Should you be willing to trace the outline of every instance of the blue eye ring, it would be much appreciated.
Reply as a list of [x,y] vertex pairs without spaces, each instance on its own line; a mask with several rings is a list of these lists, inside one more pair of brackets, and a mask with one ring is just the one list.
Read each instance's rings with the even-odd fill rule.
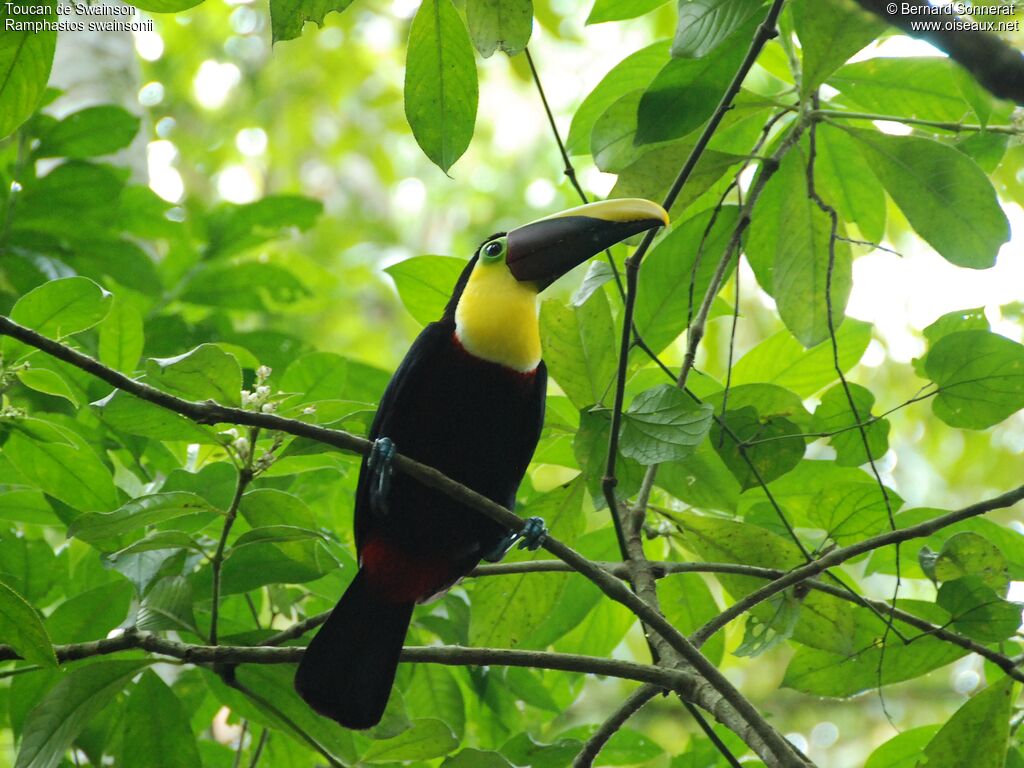
[[482,259],[489,262],[496,261],[505,255],[507,246],[506,238],[502,237],[490,241],[483,245],[480,250],[480,254]]

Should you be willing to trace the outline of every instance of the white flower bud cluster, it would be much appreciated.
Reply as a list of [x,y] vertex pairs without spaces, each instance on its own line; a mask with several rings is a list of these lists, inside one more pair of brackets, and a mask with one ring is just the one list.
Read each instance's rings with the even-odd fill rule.
[[278,404],[271,401],[271,389],[266,383],[272,373],[272,369],[262,364],[256,371],[256,386],[253,391],[241,390],[242,408],[269,414],[276,412]]

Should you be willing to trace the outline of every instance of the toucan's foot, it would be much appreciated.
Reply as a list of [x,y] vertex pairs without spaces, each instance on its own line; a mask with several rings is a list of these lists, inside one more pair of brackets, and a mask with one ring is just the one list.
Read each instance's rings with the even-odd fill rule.
[[482,556],[484,560],[494,563],[502,560],[507,553],[518,540],[520,549],[536,550],[542,545],[548,533],[544,520],[539,517],[530,517],[525,522],[523,529],[517,532],[510,532],[497,543],[493,549]]
[[535,516],[527,519],[525,523],[524,527],[520,533],[521,540],[519,544],[519,548],[534,551],[542,546],[548,534],[548,530],[543,519]]
[[378,515],[383,516],[388,513],[388,498],[393,470],[392,462],[396,451],[393,441],[386,437],[380,437],[374,441],[372,449],[368,457],[367,467],[370,472],[370,487],[369,491],[371,507]]

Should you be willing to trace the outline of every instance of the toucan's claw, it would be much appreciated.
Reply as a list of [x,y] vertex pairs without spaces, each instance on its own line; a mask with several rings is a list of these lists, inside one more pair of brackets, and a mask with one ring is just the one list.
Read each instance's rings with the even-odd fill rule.
[[381,437],[374,441],[366,466],[371,471],[370,482],[370,501],[372,510],[380,516],[385,516],[388,512],[388,498],[393,470],[392,462],[396,451],[393,441],[386,437]]
[[545,522],[542,518],[534,516],[527,519],[525,523],[524,527],[520,533],[521,540],[519,544],[519,548],[534,551],[541,547],[546,539],[548,534]]
[[494,563],[501,561],[515,543],[519,540],[519,548],[534,551],[542,545],[548,534],[544,520],[539,517],[531,517],[526,520],[523,528],[517,532],[508,532],[490,551],[483,555],[483,560]]

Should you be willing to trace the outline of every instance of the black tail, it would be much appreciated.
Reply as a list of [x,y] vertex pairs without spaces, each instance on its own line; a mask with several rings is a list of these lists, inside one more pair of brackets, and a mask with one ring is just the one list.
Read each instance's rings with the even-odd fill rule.
[[392,686],[399,657],[414,605],[390,603],[373,594],[367,585],[364,573],[360,571],[307,648],[296,673],[295,686],[299,694],[314,710],[347,728],[364,729],[376,725],[382,717]]

